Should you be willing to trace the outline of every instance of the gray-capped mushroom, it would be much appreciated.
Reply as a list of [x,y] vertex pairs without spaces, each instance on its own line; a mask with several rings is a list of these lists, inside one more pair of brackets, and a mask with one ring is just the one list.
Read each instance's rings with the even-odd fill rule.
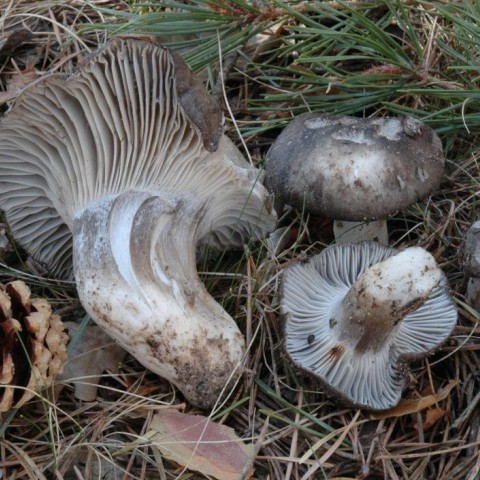
[[374,410],[388,409],[399,402],[404,385],[404,371],[408,361],[425,356],[448,338],[456,322],[457,312],[446,287],[446,279],[431,255],[419,246],[399,251],[371,241],[355,244],[342,244],[331,246],[305,263],[295,264],[284,271],[281,308],[285,323],[285,346],[288,355],[296,365],[319,380],[329,392],[345,402],[356,407]]
[[466,233],[463,249],[462,266],[467,283],[466,300],[471,306],[480,311],[480,220],[473,223]]
[[357,231],[359,240],[377,238],[382,243],[388,243],[385,218],[405,209],[431,193],[440,183],[444,170],[444,157],[440,140],[433,130],[421,122],[410,117],[398,118],[361,118],[311,113],[296,117],[279,135],[267,155],[266,178],[268,186],[280,200],[302,211],[333,219],[337,242],[356,236],[344,234],[360,223],[365,231],[362,239]]
[[176,384],[191,402],[202,407],[210,407],[231,379],[239,376],[244,340],[235,322],[208,293],[196,272],[196,247],[205,243],[220,248],[239,246],[261,237],[274,226],[275,217],[269,208],[267,192],[258,180],[258,172],[247,163],[233,144],[223,133],[221,112],[183,60],[176,54],[153,43],[132,39],[116,39],[85,62],[74,76],[50,75],[25,90],[0,122],[0,203],[15,237],[36,259],[46,264],[52,272],[64,278],[75,278],[81,301],[92,318],[148,368]]

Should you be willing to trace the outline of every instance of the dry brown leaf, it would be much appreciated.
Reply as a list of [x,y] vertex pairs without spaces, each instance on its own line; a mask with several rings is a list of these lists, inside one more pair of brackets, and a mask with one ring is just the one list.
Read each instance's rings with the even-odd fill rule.
[[28,29],[21,28],[6,33],[5,37],[0,39],[0,61],[2,62],[8,57],[12,56],[19,47],[33,39],[34,34]]
[[412,413],[418,412],[433,405],[446,398],[454,387],[459,383],[459,380],[450,380],[446,386],[438,390],[437,394],[431,394],[414,400],[412,399],[404,399],[396,406],[388,410],[380,412],[372,413],[372,418],[381,419],[392,417],[397,417]]
[[150,425],[151,431],[155,432],[151,438],[154,447],[158,449],[164,457],[173,461],[187,468],[221,480],[239,480],[245,478],[250,478],[253,473],[252,467],[255,456],[255,449],[253,444],[246,444],[237,436],[232,428],[216,423],[204,416],[184,414],[172,409],[164,409],[154,415]]
[[[69,352],[69,357],[65,365],[63,374],[58,378],[59,382],[66,383],[72,383],[75,389],[74,394],[76,398],[85,401],[95,401],[97,394],[97,386],[101,378],[102,373],[108,370],[114,373],[118,372],[119,363],[125,358],[126,351],[112,340],[101,328],[95,325],[89,325],[84,330],[81,336],[73,347]],[[69,331],[70,336],[73,337],[77,332],[79,325],[74,322],[66,322],[65,324]]]
[[28,70],[16,73],[11,76],[6,91],[0,92],[0,104],[6,103],[6,102],[15,98],[21,90],[34,81],[38,79],[42,75],[32,70]]
[[432,427],[437,421],[445,415],[446,411],[438,407],[426,411],[425,419],[422,426],[423,430],[425,431]]

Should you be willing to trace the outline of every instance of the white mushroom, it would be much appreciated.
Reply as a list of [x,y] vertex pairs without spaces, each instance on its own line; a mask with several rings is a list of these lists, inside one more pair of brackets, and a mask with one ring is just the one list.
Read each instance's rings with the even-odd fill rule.
[[312,214],[334,219],[334,229],[336,241],[346,243],[364,240],[377,240],[384,244],[389,244],[385,218],[407,208],[427,196],[438,186],[443,176],[444,160],[441,141],[431,128],[419,121],[410,117],[398,118],[362,118],[311,113],[297,117],[282,131],[268,153],[266,171],[268,185],[280,200],[298,209]]
[[75,277],[81,302],[94,320],[147,367],[176,384],[193,404],[205,407],[211,406],[228,382],[239,375],[244,343],[241,333],[232,318],[212,299],[199,279],[195,266],[197,245],[212,245],[217,248],[235,247],[260,238],[274,226],[275,216],[269,209],[267,193],[258,180],[258,172],[249,166],[230,140],[222,132],[222,114],[179,56],[155,44],[133,39],[116,39],[86,62],[75,76],[51,75],[24,91],[0,124],[0,203],[15,237],[38,260],[44,263],[56,274],[65,278]]
[[404,384],[405,365],[409,360],[424,356],[446,340],[456,323],[457,312],[446,288],[446,279],[431,255],[420,247],[408,248],[400,252],[373,242],[365,242],[351,245],[343,244],[330,247],[304,264],[297,264],[285,269],[281,307],[285,320],[286,351],[295,364],[315,377],[331,392],[347,403],[366,409],[381,410],[392,407],[399,401]]

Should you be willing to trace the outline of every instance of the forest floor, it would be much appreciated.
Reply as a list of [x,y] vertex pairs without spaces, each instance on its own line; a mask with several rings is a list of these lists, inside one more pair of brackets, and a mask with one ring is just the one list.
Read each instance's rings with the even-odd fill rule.
[[[300,256],[317,254],[333,242],[332,220],[312,217],[288,208],[280,217],[279,227],[289,227],[289,240],[273,255],[264,242],[247,251],[230,253],[202,269],[200,273],[209,291],[236,321],[249,342],[245,375],[221,405],[209,413],[190,406],[173,386],[144,369],[134,358],[127,356],[117,373],[104,372],[95,402],[77,401],[70,386],[54,397],[47,391],[48,403],[40,398],[4,415],[0,430],[0,479],[205,479],[209,477],[161,458],[147,435],[154,413],[173,404],[184,413],[210,415],[213,420],[233,428],[241,439],[256,446],[253,478],[274,480],[345,479],[473,480],[480,478],[480,358],[480,314],[466,301],[462,254],[465,233],[480,214],[480,3],[470,0],[460,2],[373,0],[316,2],[243,0],[88,1],[0,1],[0,101],[5,112],[20,88],[49,72],[74,73],[79,60],[115,35],[143,35],[180,51],[222,106],[226,116],[226,133],[260,168],[273,141],[293,117],[308,111],[365,117],[410,115],[432,126],[441,138],[446,159],[445,176],[439,188],[429,197],[388,219],[391,247],[400,248],[417,245],[430,251],[446,275],[460,317],[450,339],[433,354],[411,365],[403,397],[412,401],[410,410],[398,408],[379,415],[342,406],[294,368],[283,352],[277,293],[283,268]],[[73,285],[52,279],[10,239],[0,266],[0,282],[23,279],[37,296],[46,296],[63,319],[84,323],[85,316]]]

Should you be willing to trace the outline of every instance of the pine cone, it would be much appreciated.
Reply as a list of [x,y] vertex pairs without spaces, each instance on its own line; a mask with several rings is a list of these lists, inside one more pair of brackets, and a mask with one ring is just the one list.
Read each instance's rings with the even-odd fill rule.
[[31,299],[29,287],[23,281],[14,281],[4,286],[0,284],[0,412],[4,412],[13,407],[19,407],[35,396],[35,392],[51,386],[55,376],[63,371],[63,364],[67,356],[66,346],[68,338],[60,317],[52,312],[50,305],[45,299]]

